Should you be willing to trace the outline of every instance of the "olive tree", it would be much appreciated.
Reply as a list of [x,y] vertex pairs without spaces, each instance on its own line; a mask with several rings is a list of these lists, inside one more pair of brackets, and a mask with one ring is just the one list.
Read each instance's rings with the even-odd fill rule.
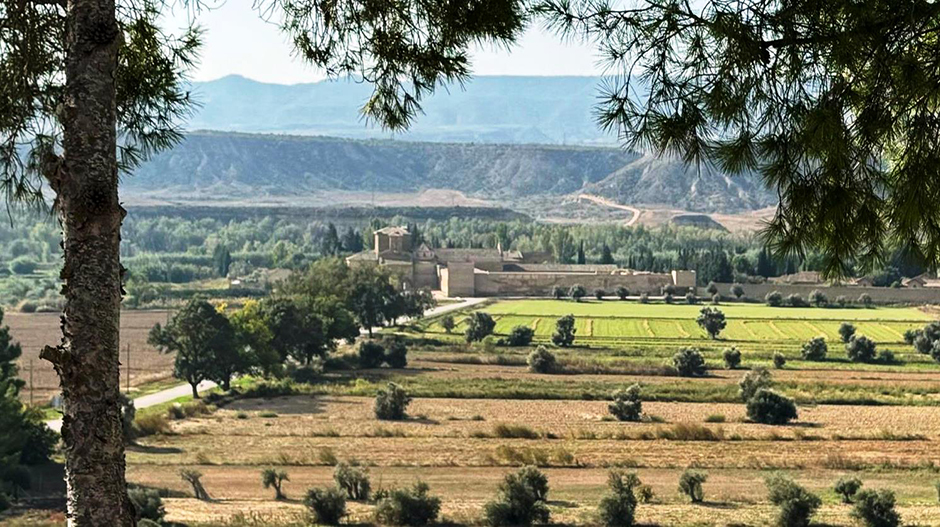
[[716,339],[720,333],[726,326],[726,318],[723,312],[716,308],[706,307],[701,309],[700,313],[696,320],[697,324],[707,332],[711,339]]
[[556,330],[552,337],[552,342],[556,345],[562,347],[568,347],[572,345],[575,339],[576,330],[575,325],[575,317],[569,314],[560,318],[556,322]]

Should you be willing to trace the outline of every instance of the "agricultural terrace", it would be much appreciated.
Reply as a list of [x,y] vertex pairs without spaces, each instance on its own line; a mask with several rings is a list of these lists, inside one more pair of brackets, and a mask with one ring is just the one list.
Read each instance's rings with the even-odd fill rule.
[[[485,503],[493,498],[502,476],[524,465],[538,465],[550,479],[549,507],[554,524],[597,524],[597,507],[610,467],[633,469],[654,495],[636,510],[641,525],[679,526],[772,525],[777,509],[768,501],[764,478],[782,470],[823,500],[813,524],[833,526],[859,525],[831,487],[842,476],[858,476],[867,488],[894,490],[904,525],[940,526],[935,482],[940,479],[940,425],[934,417],[940,405],[940,365],[903,343],[903,331],[924,326],[932,317],[915,308],[797,309],[734,304],[717,306],[728,316],[728,326],[717,341],[710,340],[693,321],[703,306],[584,301],[523,300],[498,302],[478,308],[497,318],[497,338],[521,323],[535,329],[537,341],[529,346],[505,347],[492,338],[468,345],[461,334],[468,311],[453,315],[458,327],[447,333],[438,318],[421,320],[413,326],[387,330],[406,338],[409,364],[403,368],[358,369],[354,347],[342,347],[323,377],[305,384],[240,380],[243,390],[254,385],[254,395],[218,401],[220,407],[182,419],[171,419],[128,450],[128,476],[134,483],[168,489],[167,519],[194,525],[302,525],[305,512],[300,500],[308,488],[332,485],[334,465],[344,460],[366,467],[374,489],[386,489],[424,480],[442,501],[441,522],[479,525]],[[749,419],[737,389],[745,367],[769,365],[773,351],[786,353],[787,365],[773,370],[773,389],[797,401],[798,419],[781,426],[761,425]],[[570,349],[547,345],[558,361],[558,370],[549,374],[529,371],[526,360],[537,344],[548,342],[557,317],[570,313],[577,317],[577,338]],[[894,362],[864,364],[849,362],[836,332],[843,320],[897,354]],[[373,412],[374,396],[390,382],[399,384],[414,398],[403,421],[379,421]],[[612,392],[639,382],[643,416],[639,422],[618,422],[608,410]],[[679,346],[694,345],[703,350],[709,370],[702,377],[679,377],[667,366]],[[704,503],[694,504],[676,490],[679,475],[690,466],[707,472]],[[275,501],[259,480],[262,468],[284,469],[291,478],[283,484],[288,501]],[[801,342],[819,335],[827,336],[829,357],[813,362],[798,359]],[[197,469],[213,501],[198,501],[178,475],[180,468]],[[350,501],[346,523],[372,523],[374,503]],[[742,349],[744,362],[739,369],[724,369],[720,350],[732,344]]]

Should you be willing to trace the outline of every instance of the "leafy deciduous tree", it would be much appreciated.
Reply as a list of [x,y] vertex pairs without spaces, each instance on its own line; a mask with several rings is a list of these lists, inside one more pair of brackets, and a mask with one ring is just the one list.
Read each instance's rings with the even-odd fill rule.
[[190,301],[164,326],[158,323],[151,329],[147,342],[165,353],[175,353],[174,368],[174,376],[190,384],[195,399],[199,397],[197,386],[204,380],[212,380],[221,384],[226,391],[232,376],[245,368],[245,361],[238,345],[235,332],[226,316],[206,300],[197,298]]

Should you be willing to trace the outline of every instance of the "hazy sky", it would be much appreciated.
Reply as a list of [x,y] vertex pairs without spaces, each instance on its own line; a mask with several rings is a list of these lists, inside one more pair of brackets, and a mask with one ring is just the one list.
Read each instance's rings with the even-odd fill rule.
[[[231,74],[238,74],[260,81],[285,84],[318,81],[324,77],[322,73],[292,57],[290,45],[277,27],[261,20],[256,11],[252,9],[250,0],[230,0],[217,3],[218,7],[196,14],[197,21],[206,31],[199,70],[194,74],[194,80],[201,81],[216,79]],[[504,49],[479,49],[474,52],[473,69],[475,75],[595,75],[600,73],[594,50],[587,46],[575,43],[563,43],[555,36],[533,26],[510,52]],[[168,29],[183,27],[189,15],[185,10],[178,9],[165,21]]]

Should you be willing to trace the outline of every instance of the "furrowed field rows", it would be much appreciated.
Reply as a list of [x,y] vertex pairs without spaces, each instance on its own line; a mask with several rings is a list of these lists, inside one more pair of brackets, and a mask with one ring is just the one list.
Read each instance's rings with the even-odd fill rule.
[[[575,315],[577,336],[583,339],[624,339],[639,340],[652,339],[705,340],[709,337],[696,323],[694,317],[690,319],[681,318],[597,317]],[[842,321],[817,319],[807,320],[778,318],[774,319],[728,319],[726,328],[721,333],[722,339],[730,341],[802,342],[818,336],[825,336],[831,343],[839,340],[838,328]],[[858,334],[867,336],[879,343],[902,343],[904,331],[923,327],[924,322],[870,321],[859,321],[854,323]],[[555,319],[539,315],[497,315],[495,335],[507,335],[516,326],[534,327],[537,340],[548,340],[555,331]],[[445,334],[438,321],[428,327],[428,333]],[[460,335],[467,327],[462,320],[452,333]]]
[[[581,302],[548,300],[514,300],[495,303],[482,309],[494,315],[525,315],[555,317],[571,314],[588,317],[643,318],[677,318],[694,320],[703,305],[674,304],[625,302],[610,300],[603,301],[587,300]],[[759,304],[723,303],[719,307],[729,319],[774,319],[779,318],[809,320],[852,321],[900,321],[924,323],[932,319],[929,315],[916,308],[895,308],[889,307],[867,308],[794,308],[784,307],[774,308]]]

